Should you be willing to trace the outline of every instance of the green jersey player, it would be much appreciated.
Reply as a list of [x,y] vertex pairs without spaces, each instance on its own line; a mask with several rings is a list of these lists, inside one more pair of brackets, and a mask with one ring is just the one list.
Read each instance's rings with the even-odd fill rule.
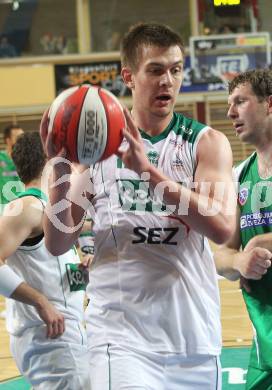
[[229,107],[228,116],[233,120],[233,124],[240,139],[255,146],[256,150],[250,157],[236,168],[236,175],[239,183],[237,219],[236,232],[225,248],[218,251],[215,257],[219,273],[233,280],[242,277],[243,293],[248,312],[253,325],[255,335],[252,348],[247,378],[246,389],[263,390],[272,389],[272,331],[271,327],[272,315],[272,298],[271,294],[272,276],[271,262],[272,254],[272,141],[272,70],[252,70],[239,75],[229,84]]
[[5,150],[0,151],[0,212],[1,215],[4,205],[15,198],[15,194],[23,190],[24,188],[20,181],[14,164],[12,160],[11,155],[12,148],[15,143],[18,136],[23,133],[22,127],[15,125],[9,125],[4,130],[4,141],[6,146]]

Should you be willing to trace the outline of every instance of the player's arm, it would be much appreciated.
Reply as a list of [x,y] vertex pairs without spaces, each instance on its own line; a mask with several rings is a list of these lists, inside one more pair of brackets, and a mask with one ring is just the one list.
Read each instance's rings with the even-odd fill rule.
[[0,292],[3,296],[17,300],[35,307],[42,320],[47,324],[47,336],[53,338],[62,334],[64,330],[64,319],[61,313],[57,311],[44,295],[24,282],[5,262],[5,259],[17,250],[18,246],[27,238],[41,234],[42,230],[42,223],[43,207],[40,201],[32,197],[23,197],[25,198],[15,200],[6,206],[4,214],[0,219]]
[[[197,165],[194,180],[196,188],[195,192],[191,192],[188,217],[188,224],[215,242],[220,243],[226,242],[233,234],[235,229],[236,203],[236,197],[232,174],[232,154],[229,142],[223,134],[210,128],[201,138],[197,147]],[[181,203],[182,201],[182,193],[181,195]]]
[[[118,154],[129,168],[134,170],[140,175],[144,172],[148,173],[150,177],[150,183],[157,195],[156,187],[163,188],[162,197],[163,202],[182,217],[185,223],[195,230],[211,239],[217,243],[222,243],[228,240],[233,233],[235,226],[235,211],[236,199],[232,175],[232,155],[229,143],[224,135],[212,129],[203,135],[197,147],[197,166],[195,174],[195,190],[178,184],[171,180],[149,162],[145,154],[141,138],[137,128],[127,110],[125,112],[128,127],[124,130],[124,134],[130,145],[127,151],[119,151]],[[188,209],[181,215],[179,209],[188,204]]]
[[272,252],[272,233],[264,233],[266,234],[262,234],[254,236],[247,244],[245,248],[245,251],[249,251],[253,249],[254,248],[259,247],[264,248]]
[[85,220],[83,224],[81,232],[83,233],[90,232],[92,229],[93,225],[93,221],[91,220]]
[[214,253],[214,258],[218,274],[223,276],[230,280],[238,280],[241,276],[247,279],[253,279],[257,280],[261,279],[271,265],[271,261],[272,253],[267,249],[259,247],[255,247],[248,250],[240,251],[241,244],[240,235],[240,211],[237,206],[237,215],[236,228],[234,233],[230,240],[226,244],[219,247]]
[[43,134],[44,129],[41,129],[41,135],[45,151],[50,160],[46,166],[48,181],[48,195],[49,199],[45,209],[43,225],[46,247],[54,255],[60,255],[66,252],[75,244],[80,233],[87,209],[91,206],[90,200],[91,196],[91,183],[89,169],[78,164],[76,168],[65,158],[66,152],[64,148],[58,153],[55,152],[51,134]]

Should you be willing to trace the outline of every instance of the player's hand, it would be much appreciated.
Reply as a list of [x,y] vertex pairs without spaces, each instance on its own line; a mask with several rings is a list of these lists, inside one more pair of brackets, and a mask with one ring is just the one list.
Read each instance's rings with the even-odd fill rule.
[[236,264],[236,269],[240,272],[241,276],[247,279],[259,280],[266,274],[268,269],[271,265],[272,253],[268,250],[264,248],[256,247],[248,251],[244,251],[240,253],[239,259]]
[[145,153],[144,148],[143,142],[138,129],[129,112],[127,108],[124,108],[124,114],[126,119],[127,127],[123,131],[124,136],[128,142],[129,146],[126,150],[119,149],[116,154],[122,159],[127,168],[133,170],[140,175],[144,172],[147,172],[149,167],[150,167],[150,163]]
[[90,266],[94,256],[90,254],[83,254],[81,258],[81,261],[79,265],[78,264],[78,268],[82,271],[85,283],[86,283],[87,286],[89,282],[89,274]]
[[42,303],[38,306],[36,306],[39,315],[46,325],[47,327],[47,338],[56,338],[60,336],[64,333],[65,329],[65,324],[63,315],[45,298]]
[[82,255],[81,261],[79,265],[79,268],[83,270],[89,270],[90,266],[91,263],[93,259],[93,255],[84,253]]
[[65,158],[67,154],[66,150],[63,146],[59,152],[58,153],[53,142],[53,132],[48,132],[48,126],[41,126],[40,129],[40,134],[43,146],[46,156],[50,159],[54,157],[61,157]]

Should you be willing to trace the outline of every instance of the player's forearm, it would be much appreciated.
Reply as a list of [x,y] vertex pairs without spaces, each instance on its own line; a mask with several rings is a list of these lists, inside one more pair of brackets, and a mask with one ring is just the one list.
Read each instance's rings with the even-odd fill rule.
[[168,207],[175,214],[179,216],[193,229],[206,236],[215,242],[220,244],[228,240],[233,233],[235,226],[235,202],[227,202],[231,198],[235,199],[230,187],[230,194],[225,193],[223,200],[218,202],[218,200],[194,191],[171,180],[155,168],[152,165],[148,171],[150,175],[150,183],[154,191],[154,195],[160,198]]
[[35,290],[26,283],[24,281],[21,277],[17,275],[13,269],[8,266],[2,258],[0,258],[0,276],[1,294],[6,297],[11,298],[18,301],[35,306],[39,304],[42,300],[43,296],[39,292]]
[[78,238],[80,234],[82,223],[84,216],[84,212],[82,209],[78,209],[77,217],[72,217],[72,205],[70,208],[56,214],[54,212],[53,208],[47,205],[44,217],[43,226],[45,238],[45,242],[46,246],[50,253],[56,256],[60,255],[68,251],[74,244]]
[[214,258],[217,271],[218,274],[225,277],[230,280],[234,281],[240,278],[241,275],[239,271],[239,265],[241,261],[242,252],[237,251],[237,250],[224,247],[224,248],[220,249],[220,248],[214,252]]
[[266,234],[262,234],[254,236],[248,243],[245,248],[245,251],[248,251],[256,247],[259,247],[264,248],[272,252],[272,233],[264,233]]
[[40,308],[44,306],[44,304],[48,302],[47,298],[42,294],[38,291],[27,284],[27,283],[24,282],[19,285],[11,295],[10,298],[35,307]]
[[38,309],[43,308],[48,302],[47,298],[41,293],[30,286],[8,265],[0,257],[0,294],[6,297],[34,306]]
[[52,179],[52,183],[49,190],[49,200],[46,206],[44,215],[43,226],[45,237],[46,248],[54,255],[58,255],[62,254],[70,249],[77,239],[80,233],[85,211],[71,200],[68,195],[69,191],[71,191],[71,182],[65,178],[65,172],[57,170],[55,170]]

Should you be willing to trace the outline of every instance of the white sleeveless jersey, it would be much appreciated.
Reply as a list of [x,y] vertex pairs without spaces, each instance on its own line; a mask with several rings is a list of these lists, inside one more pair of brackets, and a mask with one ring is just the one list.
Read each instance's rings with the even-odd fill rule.
[[[91,168],[95,196],[93,202],[95,213],[94,229],[95,237],[95,257],[91,266],[90,281],[87,290],[90,301],[87,311],[87,320],[90,344],[116,343],[125,344],[146,350],[181,353],[185,355],[196,354],[207,354],[216,355],[220,353],[221,343],[220,308],[218,287],[215,267],[210,249],[206,238],[192,230],[182,221],[182,216],[176,217],[171,215],[154,194],[150,194],[147,178],[138,176],[135,172],[125,168],[121,160],[113,156]],[[193,180],[196,163],[196,150],[200,138],[209,128],[196,121],[175,113],[171,122],[161,135],[154,137],[141,133],[148,159],[168,176],[177,182],[190,186]],[[181,207],[186,208],[181,199]]]
[[[47,298],[66,318],[82,322],[84,313],[84,306],[85,286],[82,273],[78,268],[80,261],[79,257],[75,248],[73,248],[61,256],[54,256],[49,253],[45,246],[44,237],[39,242],[33,245],[21,245],[7,260],[7,264],[32,287],[44,294]],[[34,307],[11,299],[7,299],[7,318],[6,323],[7,329],[10,334],[17,335],[21,334],[25,329],[43,323]],[[42,191],[33,188],[22,194],[22,196],[32,195],[41,199]]]

